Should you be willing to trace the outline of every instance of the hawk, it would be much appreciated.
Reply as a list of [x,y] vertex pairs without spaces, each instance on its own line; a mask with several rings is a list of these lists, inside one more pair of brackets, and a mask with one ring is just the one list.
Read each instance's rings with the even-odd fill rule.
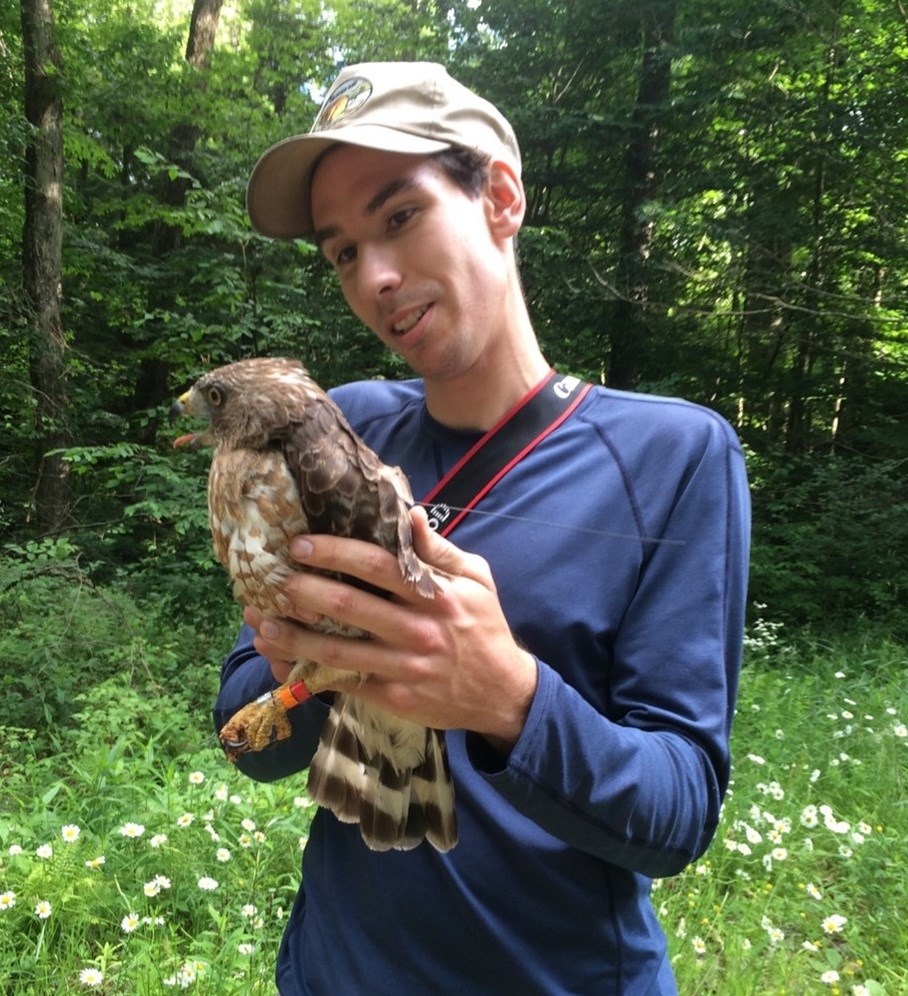
[[[389,467],[355,434],[340,410],[297,361],[283,358],[253,358],[233,363],[204,374],[173,406],[172,415],[191,414],[209,419],[208,430],[180,437],[173,445],[215,445],[208,483],[209,518],[215,554],[232,578],[235,598],[272,617],[289,615],[290,606],[282,587],[292,573],[308,569],[290,559],[289,540],[300,533],[325,533],[371,541],[396,555],[402,575],[422,597],[432,598],[437,590],[431,571],[414,553],[408,512],[413,498],[401,469]],[[313,799],[345,822],[358,823],[365,843],[374,850],[411,849],[425,839],[442,852],[453,847],[457,838],[453,791],[443,733],[395,716],[354,696],[336,692],[309,769],[308,788]],[[286,710],[308,693],[315,695],[366,680],[367,675],[325,668],[307,660],[297,660],[286,683],[239,710],[220,731],[220,738],[231,761],[244,752],[262,750],[290,736]],[[366,639],[370,634],[324,619],[312,629]]]

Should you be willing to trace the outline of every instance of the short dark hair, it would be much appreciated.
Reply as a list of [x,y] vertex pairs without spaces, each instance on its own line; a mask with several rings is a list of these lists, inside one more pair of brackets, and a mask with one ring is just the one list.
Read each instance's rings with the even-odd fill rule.
[[480,151],[459,146],[453,146],[432,156],[450,180],[470,197],[478,197],[483,191],[489,175],[489,168],[492,158],[489,154]]
[[[491,155],[480,151],[459,146],[453,146],[431,156],[439,165],[448,178],[470,198],[478,198],[482,193],[490,173]],[[515,256],[519,261],[518,240],[515,234],[513,241]]]

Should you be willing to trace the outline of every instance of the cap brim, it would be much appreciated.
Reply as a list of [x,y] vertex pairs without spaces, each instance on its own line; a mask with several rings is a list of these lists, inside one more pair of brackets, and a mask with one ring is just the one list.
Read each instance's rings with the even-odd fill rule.
[[253,227],[263,235],[284,239],[312,237],[314,231],[310,201],[310,183],[313,170],[320,157],[335,144],[346,144],[403,154],[430,155],[450,147],[449,143],[428,139],[378,125],[348,126],[334,133],[327,131],[294,136],[278,143],[267,150],[256,163],[250,176],[246,194],[246,206]]

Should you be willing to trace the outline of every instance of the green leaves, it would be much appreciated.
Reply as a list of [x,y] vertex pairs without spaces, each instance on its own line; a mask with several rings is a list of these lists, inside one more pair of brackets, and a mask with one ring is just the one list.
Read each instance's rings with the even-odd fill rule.
[[810,464],[800,461],[767,461],[750,458],[755,480],[754,534],[751,591],[755,600],[770,604],[769,614],[775,618],[828,630],[856,628],[870,620],[883,624],[894,633],[908,633],[905,605],[906,576],[903,540],[908,533],[908,502],[905,495],[903,464],[884,460],[870,465],[835,457],[815,458]]

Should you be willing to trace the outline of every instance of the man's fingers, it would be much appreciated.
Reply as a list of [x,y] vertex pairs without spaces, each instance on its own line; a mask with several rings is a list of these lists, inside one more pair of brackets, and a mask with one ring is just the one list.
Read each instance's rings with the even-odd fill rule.
[[473,554],[466,553],[430,528],[426,511],[422,506],[415,506],[410,513],[415,552],[423,561],[436,569],[453,576],[468,578],[486,587],[493,587],[490,569],[484,559]]
[[321,568],[353,577],[395,594],[402,594],[410,587],[403,577],[396,556],[378,545],[365,541],[322,534],[295,537],[291,542],[290,551],[295,560],[309,567]]
[[[353,577],[393,594],[408,602],[420,600],[413,585],[404,578],[396,555],[371,542],[321,534],[299,535],[290,542],[291,555],[300,563],[313,568],[321,568]],[[494,588],[489,567],[483,558],[465,552],[433,531],[429,526],[426,511],[416,505],[410,512],[414,548],[419,558],[439,573],[442,590],[445,585],[444,575],[468,578],[490,589]],[[318,611],[331,615],[330,610],[320,605]],[[296,583],[298,577],[291,580],[291,587]],[[295,599],[299,606],[306,603]]]
[[[410,610],[417,605],[421,611],[431,611],[434,600],[418,595],[412,585],[400,579],[398,583],[399,597],[389,599],[335,579],[308,573],[301,573],[288,580],[285,589],[290,601],[306,606],[308,611],[318,612],[324,619],[371,635],[372,639],[385,640],[404,639],[404,641],[415,638],[414,627],[418,629],[420,616],[414,617]],[[329,663],[333,666],[340,666],[317,657],[320,663]]]
[[[276,676],[285,666],[288,673],[292,666],[291,661],[302,660],[314,661],[330,671],[348,671],[359,672],[376,671],[397,674],[400,669],[398,654],[375,642],[336,634],[322,633],[306,629],[287,619],[264,621],[254,640],[256,649],[267,658]],[[331,690],[358,693],[359,680],[348,686],[341,682],[330,686]]]
[[263,631],[275,625],[279,628],[272,632],[280,633],[279,627],[284,623],[277,623],[268,619],[256,608],[248,606],[244,609],[243,616],[244,622],[257,633],[253,642],[257,652],[267,660],[276,679],[281,683],[286,680],[294,665],[294,661],[288,656],[282,647],[268,639]]

